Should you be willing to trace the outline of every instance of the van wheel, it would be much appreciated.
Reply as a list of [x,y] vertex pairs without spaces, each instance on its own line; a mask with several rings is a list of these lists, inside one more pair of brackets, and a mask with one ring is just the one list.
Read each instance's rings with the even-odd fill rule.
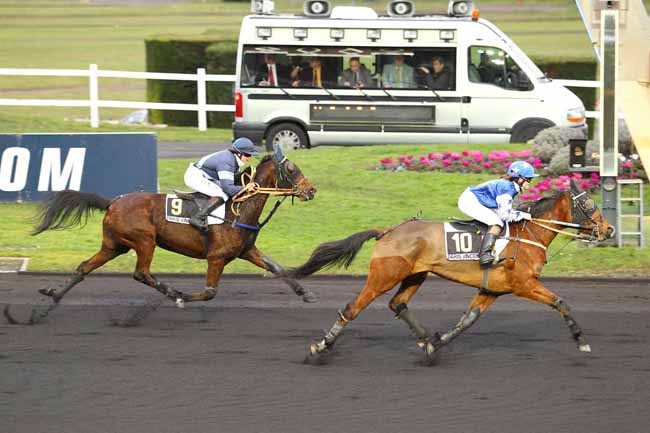
[[307,136],[304,130],[299,126],[293,123],[281,123],[271,127],[268,131],[266,137],[266,147],[268,151],[273,151],[274,145],[278,144],[283,151],[290,150],[307,149],[311,147]]
[[527,118],[529,119],[524,119],[518,122],[513,126],[510,139],[510,143],[525,143],[534,138],[542,130],[555,126],[555,124],[549,120],[541,118]]

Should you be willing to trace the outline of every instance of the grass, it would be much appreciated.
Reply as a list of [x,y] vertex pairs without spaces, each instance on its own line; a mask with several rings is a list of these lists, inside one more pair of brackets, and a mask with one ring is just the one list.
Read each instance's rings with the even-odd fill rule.
[[[392,173],[372,171],[365,169],[383,157],[404,154],[420,155],[433,151],[458,150],[455,145],[383,146],[345,148],[329,147],[291,153],[291,157],[314,183],[318,191],[315,201],[283,205],[259,237],[257,246],[284,265],[297,265],[304,261],[315,247],[322,242],[346,237],[353,233],[370,228],[390,226],[421,212],[423,218],[444,221],[450,216],[462,216],[456,207],[457,198],[466,186],[490,179],[492,175],[461,175],[410,172]],[[29,222],[38,205],[31,203],[1,203],[0,246],[3,256],[31,257],[30,270],[70,271],[97,250],[101,239],[101,214],[96,214],[85,228],[43,233],[36,237],[27,236],[31,226]],[[556,255],[546,267],[543,275],[649,275],[650,249],[583,248],[573,242]],[[205,272],[205,262],[187,258],[158,249],[153,264],[153,272]],[[188,161],[183,160],[159,161],[160,190],[168,191],[175,187],[182,187],[182,176]],[[132,272],[136,256],[131,252],[103,266],[104,271]],[[375,242],[368,242],[353,265],[346,272],[360,274],[366,273],[370,251]],[[227,272],[261,272],[243,261],[236,261],[227,267]],[[550,256],[554,255],[567,241],[558,238],[552,245]],[[508,149],[522,149],[524,145],[515,145]],[[474,146],[485,151],[494,147]]]

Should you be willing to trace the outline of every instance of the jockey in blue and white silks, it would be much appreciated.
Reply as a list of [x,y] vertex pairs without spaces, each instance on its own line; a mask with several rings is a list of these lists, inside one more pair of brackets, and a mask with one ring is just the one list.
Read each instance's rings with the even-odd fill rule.
[[510,165],[506,176],[500,179],[488,181],[473,187],[468,188],[459,196],[458,207],[462,212],[472,218],[487,224],[489,228],[482,242],[479,255],[479,263],[481,267],[487,267],[495,261],[492,251],[497,238],[502,229],[505,222],[512,222],[531,218],[530,214],[513,209],[513,199],[520,191],[528,189],[533,178],[538,176],[531,165],[524,161],[516,161]]
[[187,186],[211,197],[206,206],[190,218],[189,223],[196,228],[203,231],[207,229],[207,216],[215,209],[241,190],[243,186],[235,185],[235,173],[254,156],[260,153],[251,140],[245,137],[241,137],[232,142],[231,148],[210,154],[205,156],[195,163],[191,163],[185,172],[184,181]]

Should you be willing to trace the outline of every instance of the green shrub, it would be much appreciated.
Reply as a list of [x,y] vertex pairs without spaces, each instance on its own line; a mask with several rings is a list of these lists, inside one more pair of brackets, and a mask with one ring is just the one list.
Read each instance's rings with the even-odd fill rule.
[[[206,50],[209,45],[222,41],[237,44],[230,38],[221,37],[214,35],[207,35],[203,36],[156,36],[145,40],[146,54],[146,68],[148,72],[181,73],[196,73],[197,69],[203,67],[207,69]],[[153,102],[188,103],[196,103],[197,99],[196,83],[189,81],[147,80],[147,100]],[[176,126],[197,126],[197,113],[193,111],[150,110],[149,117],[150,121],[156,123],[164,123]]]
[[[209,45],[205,51],[207,72],[209,74],[234,74],[236,70],[237,46],[237,42],[225,41]],[[208,104],[233,104],[233,93],[234,83],[226,82],[209,82],[207,92]],[[210,127],[221,128],[230,128],[234,119],[234,114],[231,112],[208,112],[208,123]]]

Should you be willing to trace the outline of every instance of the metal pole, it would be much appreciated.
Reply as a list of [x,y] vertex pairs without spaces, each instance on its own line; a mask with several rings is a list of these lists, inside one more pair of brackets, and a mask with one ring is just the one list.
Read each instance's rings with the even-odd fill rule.
[[[600,121],[600,173],[602,185],[602,203],[601,210],[609,222],[619,231],[620,227],[617,218],[617,184],[616,179],[618,172],[618,110],[616,94],[616,87],[618,64],[618,10],[601,10],[601,35],[600,40],[601,50],[600,78],[601,82],[600,99],[601,116]],[[614,246],[616,241],[612,241],[607,243]]]

